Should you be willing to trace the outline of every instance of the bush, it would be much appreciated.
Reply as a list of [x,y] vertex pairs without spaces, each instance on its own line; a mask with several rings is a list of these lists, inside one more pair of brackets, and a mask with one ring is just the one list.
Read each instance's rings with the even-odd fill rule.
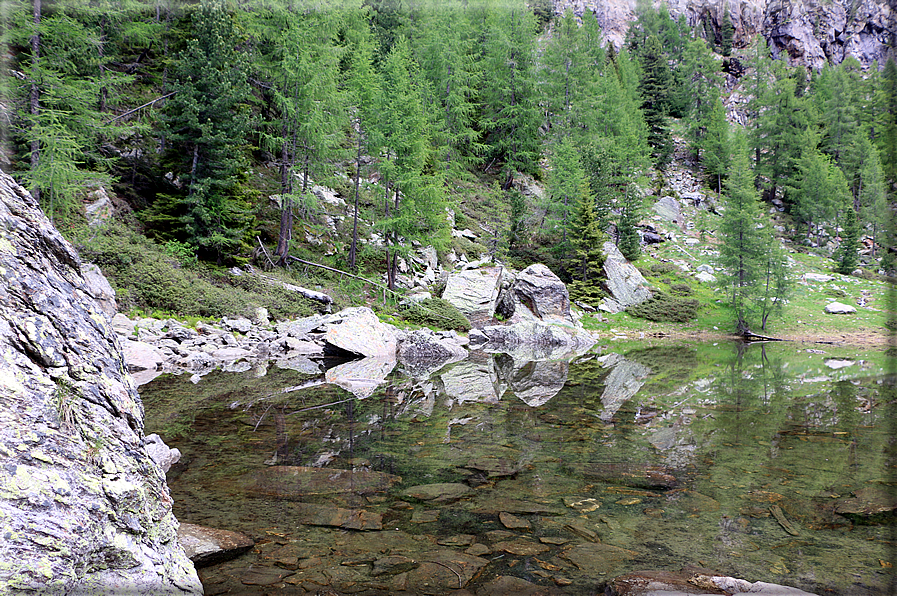
[[170,242],[161,246],[133,231],[113,223],[94,236],[77,244],[84,260],[98,264],[116,291],[116,299],[121,310],[140,309],[146,312],[161,311],[175,316],[212,318],[248,314],[256,307],[265,307],[274,318],[287,318],[312,314],[318,305],[285,289],[271,286],[255,278],[247,276],[237,277],[222,269],[203,264],[183,265],[190,260],[182,244]]
[[406,321],[424,326],[435,327],[441,329],[452,329],[460,331],[470,331],[471,325],[467,317],[448,301],[440,298],[430,298],[419,302],[404,304],[399,307],[398,314]]
[[593,282],[583,282],[579,280],[574,280],[567,286],[571,302],[576,301],[580,301],[591,306],[596,307],[607,294],[602,288],[597,280]]
[[627,308],[626,312],[632,316],[658,322],[672,322],[683,323],[696,318],[699,305],[699,301],[692,299],[676,298],[660,292],[655,292],[652,298],[640,304]]
[[670,285],[670,293],[674,296],[681,296],[679,297],[690,296],[693,292],[691,286],[685,283],[675,283]]

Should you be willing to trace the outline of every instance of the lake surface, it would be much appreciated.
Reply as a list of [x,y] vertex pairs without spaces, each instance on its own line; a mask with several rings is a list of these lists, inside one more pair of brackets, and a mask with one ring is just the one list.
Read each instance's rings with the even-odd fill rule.
[[360,399],[338,386],[322,383],[316,370],[284,370],[268,364],[240,373],[214,372],[202,378],[164,376],[141,388],[147,416],[146,433],[157,432],[184,455],[168,474],[178,520],[246,533],[258,542],[254,549],[234,560],[199,570],[207,594],[314,594],[329,588],[340,594],[484,594],[515,577],[562,594],[603,594],[605,582],[628,571],[703,567],[724,575],[793,586],[818,594],[873,595],[893,593],[895,554],[895,390],[884,353],[782,343],[764,345],[643,343],[601,345],[569,362],[520,362],[507,355],[478,354],[430,375],[418,370],[416,379],[395,370],[368,398]]

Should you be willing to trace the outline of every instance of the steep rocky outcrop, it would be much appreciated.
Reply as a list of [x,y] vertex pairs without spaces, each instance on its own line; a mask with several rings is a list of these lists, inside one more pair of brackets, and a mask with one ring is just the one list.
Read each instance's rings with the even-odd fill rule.
[[0,515],[5,533],[0,544],[0,593],[35,594],[203,594],[195,570],[177,540],[177,525],[163,470],[148,452],[143,429],[143,408],[108,318],[89,292],[76,251],[53,227],[28,192],[0,172],[0,457]]
[[[671,17],[677,19],[684,14],[687,24],[693,27],[703,23],[708,35],[718,37],[726,10],[735,29],[734,42],[737,47],[746,47],[757,34],[763,35],[775,56],[783,54],[793,63],[819,69],[827,60],[837,64],[852,55],[865,67],[876,60],[883,65],[897,29],[897,12],[889,0],[667,0]],[[619,48],[623,43],[630,22],[635,20],[636,0],[555,0],[555,12],[561,14],[569,8],[581,17],[587,8],[594,12],[608,42]]]

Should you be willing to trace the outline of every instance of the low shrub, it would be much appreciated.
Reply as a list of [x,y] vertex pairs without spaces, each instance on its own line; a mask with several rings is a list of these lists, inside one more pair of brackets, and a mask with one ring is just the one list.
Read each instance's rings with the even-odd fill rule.
[[82,259],[99,265],[115,289],[117,302],[122,311],[137,309],[147,312],[162,312],[181,317],[219,318],[224,316],[247,315],[256,307],[265,307],[274,318],[288,318],[313,314],[318,304],[285,289],[272,286],[250,276],[234,276],[224,269],[200,263],[184,266],[191,261],[183,245],[170,243],[161,246],[133,231],[114,223],[95,235],[77,242]]
[[398,314],[406,321],[424,326],[433,327],[441,329],[452,329],[460,331],[468,331],[471,327],[470,322],[465,315],[449,302],[440,298],[429,298],[422,301],[401,305],[398,310]]
[[598,282],[583,282],[579,280],[574,280],[567,286],[571,302],[578,301],[582,302],[591,306],[596,307],[607,294]]
[[672,283],[669,289],[671,294],[674,296],[684,297],[685,296],[690,296],[693,292],[692,287],[685,283]]
[[640,304],[627,308],[626,312],[632,316],[656,322],[671,322],[684,323],[697,317],[699,302],[694,299],[678,298],[656,291],[652,298]]

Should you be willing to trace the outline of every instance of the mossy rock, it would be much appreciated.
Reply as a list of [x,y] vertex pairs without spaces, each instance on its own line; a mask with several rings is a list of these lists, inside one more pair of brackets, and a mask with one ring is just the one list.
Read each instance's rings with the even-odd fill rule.
[[406,321],[424,326],[442,329],[451,329],[461,331],[468,331],[471,327],[470,322],[465,315],[449,302],[440,298],[429,298],[422,301],[400,305],[398,314]]

